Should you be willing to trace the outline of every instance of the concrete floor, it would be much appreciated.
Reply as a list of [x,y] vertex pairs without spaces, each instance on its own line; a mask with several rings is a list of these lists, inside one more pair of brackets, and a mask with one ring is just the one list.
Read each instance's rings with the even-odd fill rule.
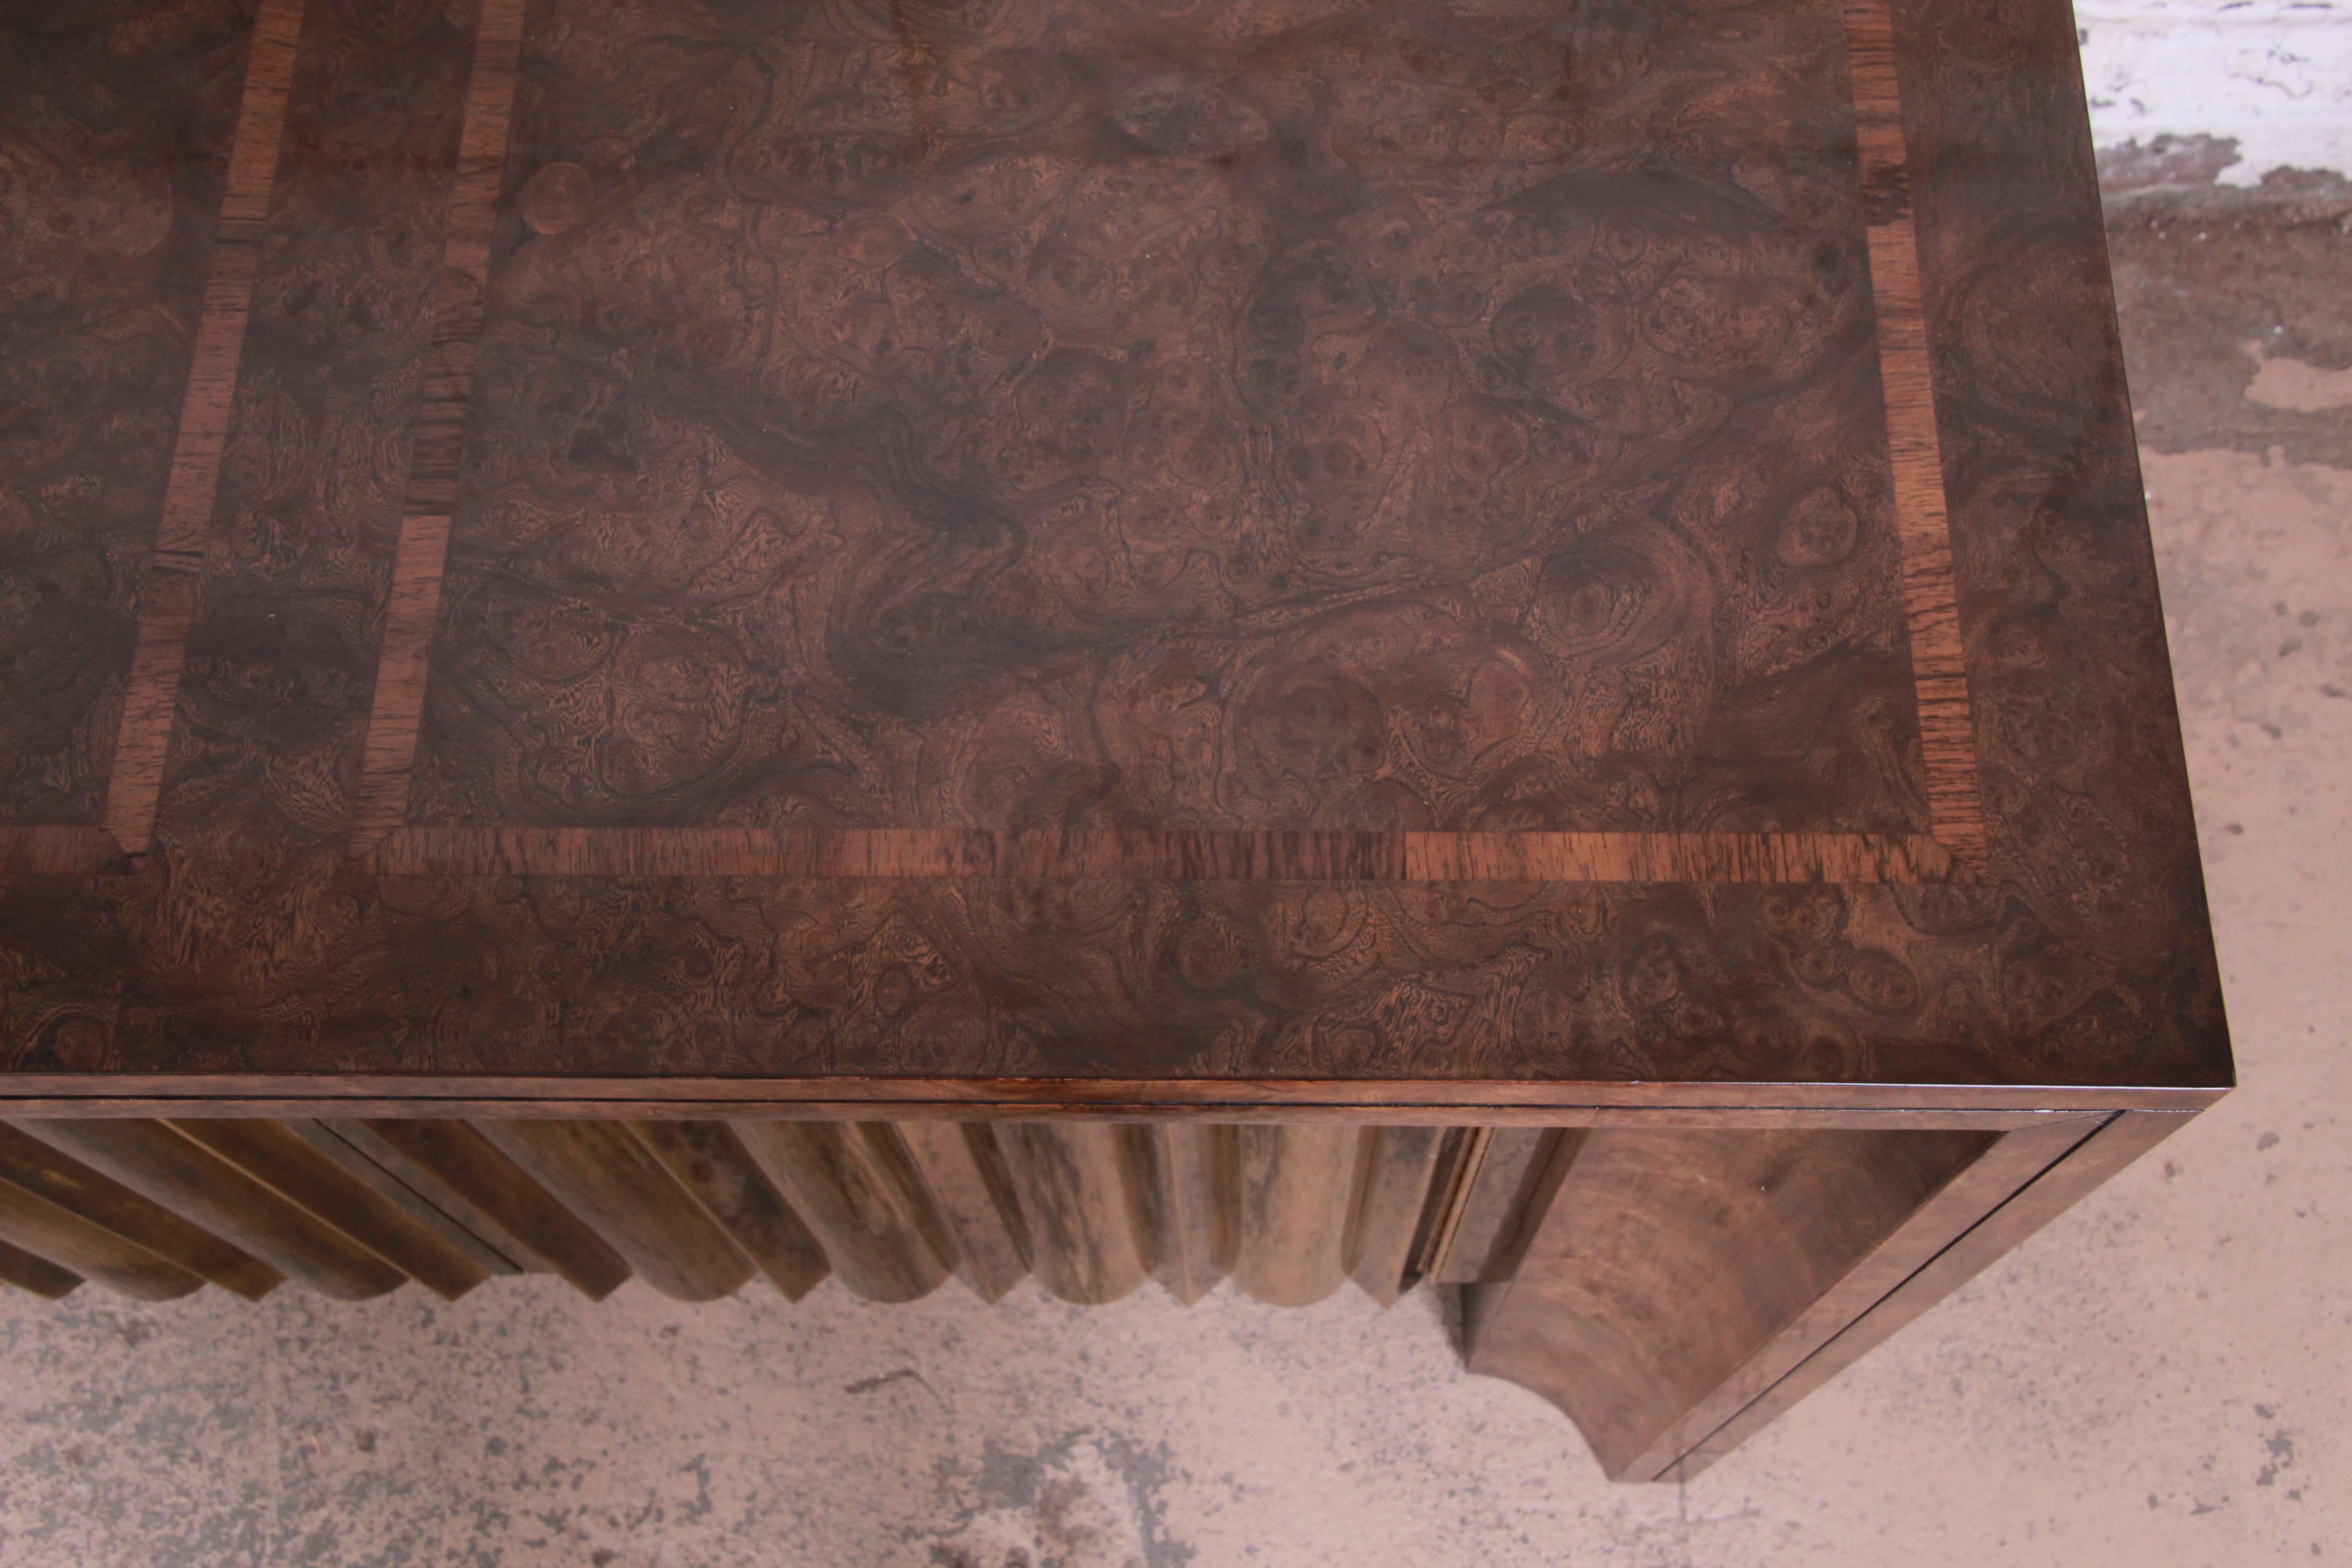
[[1111,1309],[1071,1310],[1028,1287],[990,1310],[952,1289],[913,1307],[872,1309],[829,1283],[796,1309],[764,1289],[690,1310],[632,1283],[597,1308],[547,1279],[496,1282],[453,1306],[411,1292],[354,1308],[286,1290],[257,1309],[205,1293],[153,1308],[82,1291],[64,1304],[0,1301],[0,1564],[572,1565],[905,1564],[933,1568],[1174,1568],[1178,1564],[1872,1564],[2085,1563],[2224,1568],[2352,1558],[2352,1150],[2344,1127],[2352,879],[2352,190],[2329,178],[2221,193],[2195,171],[2123,161],[2113,170],[2116,257],[2219,941],[2245,1086],[2210,1114],[1687,1488],[1608,1485],[1567,1423],[1522,1389],[1463,1374],[1426,1291],[1384,1315],[1352,1291],[1305,1311],[1265,1309],[1225,1289],[1189,1311],[1152,1289]]

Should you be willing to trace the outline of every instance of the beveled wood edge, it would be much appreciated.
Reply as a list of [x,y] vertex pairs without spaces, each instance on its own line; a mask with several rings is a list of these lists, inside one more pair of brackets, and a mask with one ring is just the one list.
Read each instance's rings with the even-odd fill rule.
[[2194,1118],[2194,1110],[2128,1110],[2115,1114],[2051,1163],[1780,1380],[1660,1471],[1654,1479],[1679,1482],[1692,1478],[1743,1443],[1748,1437],[2013,1249]]
[[2103,1113],[2095,1110],[1747,1107],[1505,1107],[1452,1104],[1272,1104],[998,1102],[744,1101],[345,1099],[160,1099],[127,1097],[102,1100],[78,1099],[0,1099],[0,1116],[33,1118],[318,1118],[340,1115],[372,1119],[551,1120],[1027,1122],[1072,1120],[1113,1122],[1199,1122],[1280,1125],[1338,1122],[1359,1125],[1686,1129],[1956,1130],[2009,1131],[2046,1121],[2095,1122]]
[[2196,1111],[2225,1094],[2227,1086],[1770,1084],[1285,1079],[829,1077],[762,1079],[282,1074],[26,1074],[0,1075],[0,1114],[143,1115],[227,1114],[750,1118],[786,1120],[898,1119],[1028,1120],[1071,1115],[1115,1118],[1561,1125],[1845,1126],[1936,1124],[2004,1126],[2060,1115],[2102,1115],[2123,1110]]

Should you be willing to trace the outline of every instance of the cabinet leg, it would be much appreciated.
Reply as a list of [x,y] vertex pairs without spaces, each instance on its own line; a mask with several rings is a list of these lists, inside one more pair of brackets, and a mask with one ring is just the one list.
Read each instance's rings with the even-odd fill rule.
[[[1682,1131],[1595,1130],[1583,1143],[1529,1238],[1512,1280],[1473,1286],[1464,1303],[1469,1369],[1517,1382],[1550,1400],[1575,1422],[1612,1479],[1652,1479],[1693,1473],[1895,1326],[1852,1339],[1976,1230],[2042,1185],[2112,1127],[2077,1117],[2011,1132],[1787,1129]],[[1908,1309],[1913,1316],[2026,1234],[2018,1231]],[[1835,1344],[1844,1356],[1809,1382],[1797,1374]],[[2054,1186],[2037,1199],[2053,1215],[2080,1194]]]

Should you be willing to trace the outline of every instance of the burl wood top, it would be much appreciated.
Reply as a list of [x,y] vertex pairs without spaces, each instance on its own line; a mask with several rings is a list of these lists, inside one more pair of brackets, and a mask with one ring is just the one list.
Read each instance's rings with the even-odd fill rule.
[[1909,1104],[2001,1104],[2195,1100],[2230,1071],[2111,308],[2071,22],[2063,0],[1341,4],[1322,0],[450,0],[17,5],[0,62],[0,1017],[9,1094],[284,1091],[711,1094],[944,1094],[1014,1099]]

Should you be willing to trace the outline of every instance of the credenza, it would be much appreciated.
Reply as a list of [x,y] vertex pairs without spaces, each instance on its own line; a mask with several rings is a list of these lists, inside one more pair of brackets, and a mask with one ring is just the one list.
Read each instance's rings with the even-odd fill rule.
[[0,73],[0,1279],[35,1293],[462,1292],[539,1271],[601,1298],[631,1276],[684,1300],[836,1284],[874,1301],[1035,1284],[1069,1302],[1234,1286],[1265,1302],[1459,1289],[1467,1363],[1554,1401],[1618,1478],[1688,1477],[2211,1103],[2232,1080],[2111,299],[2073,20],[2064,0],[114,0],[16,12]]

